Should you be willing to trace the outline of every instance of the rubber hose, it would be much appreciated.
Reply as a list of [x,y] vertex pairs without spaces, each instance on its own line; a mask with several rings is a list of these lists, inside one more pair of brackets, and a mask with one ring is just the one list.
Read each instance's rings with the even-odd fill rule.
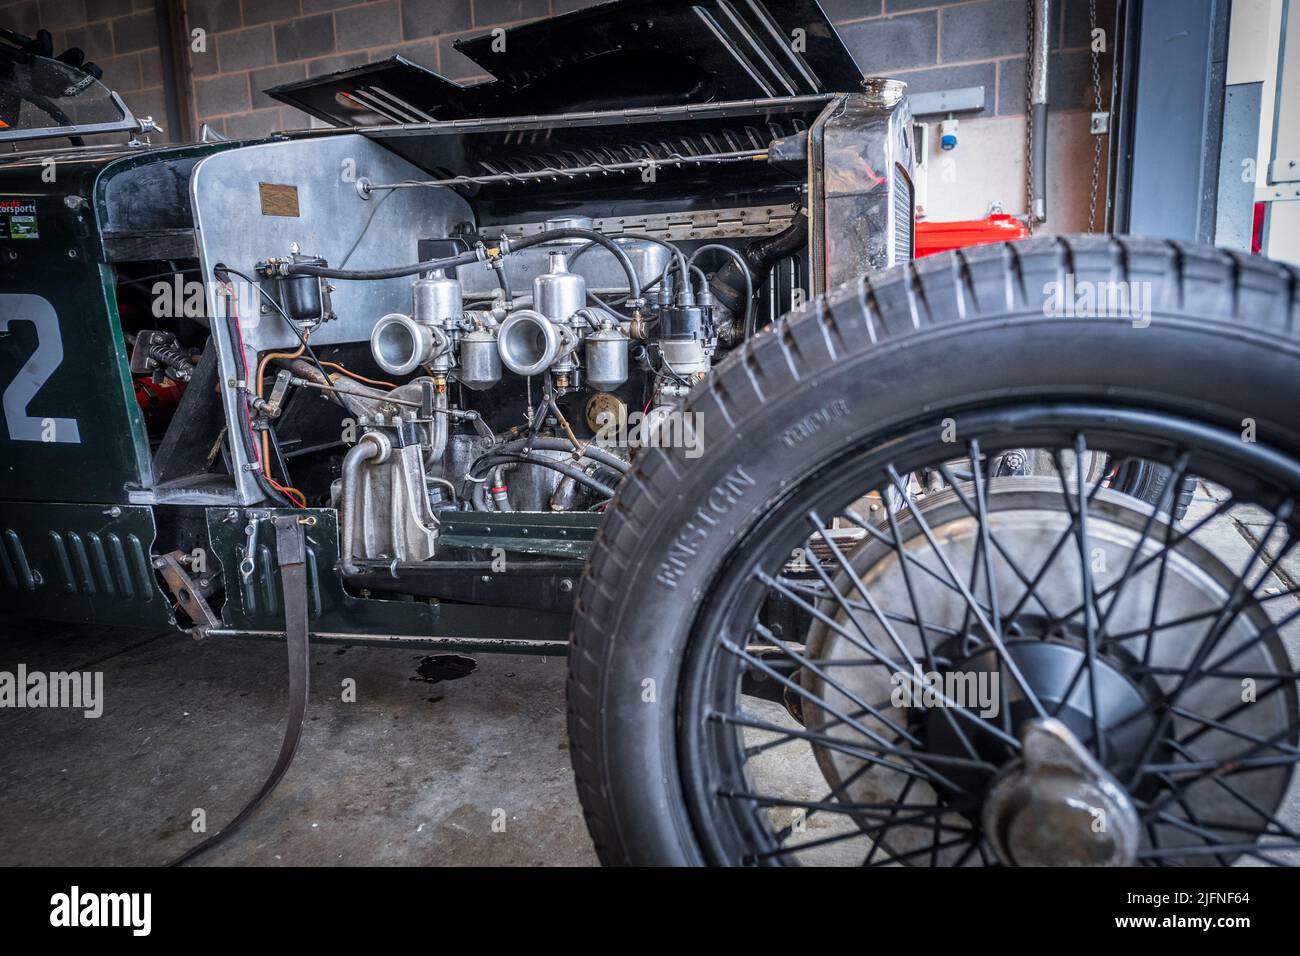
[[518,452],[507,454],[489,454],[475,462],[475,468],[490,468],[496,465],[515,462],[531,464],[549,468],[568,476],[605,497],[613,497],[616,489],[591,477],[581,470],[564,462],[540,456]]
[[[575,450],[569,440],[558,438],[535,437],[514,440],[490,450],[485,454],[493,454],[501,452],[511,453],[529,448],[544,450],[574,452]],[[585,447],[582,456],[607,466],[621,473],[627,473],[631,467],[630,463],[589,442]]]

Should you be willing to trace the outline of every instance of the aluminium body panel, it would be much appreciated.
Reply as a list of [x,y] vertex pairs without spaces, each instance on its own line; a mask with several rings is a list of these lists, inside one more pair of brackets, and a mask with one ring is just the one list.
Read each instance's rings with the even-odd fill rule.
[[[318,138],[275,141],[234,149],[207,158],[196,167],[190,182],[202,275],[209,280],[219,262],[253,277],[256,264],[271,256],[287,256],[293,243],[305,254],[325,257],[332,266],[365,270],[416,261],[418,236],[449,235],[458,224],[473,224],[473,213],[462,197],[447,189],[396,190],[370,195],[357,187],[360,180],[385,181],[419,178],[423,172],[360,135],[344,134]],[[297,339],[276,311],[266,308],[257,293],[238,281],[232,310],[218,283],[207,282],[207,314],[213,317],[213,339],[218,348],[228,429],[243,429],[242,392],[228,383],[243,381],[244,368],[255,369],[259,351],[296,347]],[[375,322],[389,312],[411,313],[411,279],[402,278],[368,282],[338,282],[330,296],[336,318],[322,324],[312,335],[313,344],[366,341]],[[248,461],[242,442],[232,446],[240,498],[245,504],[260,501],[264,495],[247,469]],[[278,187],[281,195],[293,195],[294,204],[264,205],[262,184]],[[243,341],[243,363],[238,358],[235,314]]]

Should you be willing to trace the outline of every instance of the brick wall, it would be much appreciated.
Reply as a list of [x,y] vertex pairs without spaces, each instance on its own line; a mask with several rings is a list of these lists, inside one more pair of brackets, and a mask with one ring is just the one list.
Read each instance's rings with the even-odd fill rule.
[[[266,87],[383,59],[396,53],[462,82],[485,79],[480,68],[454,50],[454,40],[591,4],[591,0],[388,0],[358,4],[353,0],[243,0],[242,21],[236,0],[189,0],[191,26],[207,26],[216,35],[206,54],[194,54],[196,102],[200,118],[233,137],[304,125],[306,118],[296,110],[275,107],[260,91]],[[1024,113],[1026,2],[1019,0],[826,0],[822,4],[865,71],[900,76],[915,92],[983,84],[986,90],[986,116]],[[1053,55],[1049,88],[1053,109],[1086,109],[1092,97],[1087,0],[1054,0],[1051,23]],[[1109,23],[1116,0],[1098,2],[1099,22]]]
[[[275,85],[381,60],[396,53],[460,81],[483,79],[480,69],[453,49],[455,39],[591,5],[592,0],[185,0],[190,28],[204,30],[203,49],[191,53],[197,119],[234,139],[310,125],[310,118],[295,109],[277,105],[260,91]],[[821,0],[866,73],[897,75],[915,92],[983,84],[986,90],[986,116],[1024,113],[1026,0]],[[105,79],[137,112],[165,122],[153,0],[0,0],[0,24],[31,34],[38,24],[54,32],[59,51],[76,44],[105,69]],[[1053,110],[1091,109],[1088,0],[1053,0],[1051,29],[1053,52],[1049,89]],[[1099,22],[1110,23],[1116,0],[1098,0]]]
[[260,91],[272,86],[383,60],[396,54],[462,82],[486,79],[480,68],[454,50],[452,42],[501,26],[511,26],[589,5],[581,0],[368,0],[188,0],[190,27],[208,30],[207,52],[192,54],[196,108],[200,120],[230,137],[257,136],[276,130],[310,125],[311,119],[296,109],[278,106]]
[[[823,0],[822,4],[860,64],[866,71],[891,75],[907,81],[911,93],[983,85],[986,91],[986,107],[981,116],[1022,114],[1025,110],[1027,7],[1025,0]],[[1052,0],[1050,22],[1052,52],[1049,77],[1049,102],[1052,110],[1091,109],[1092,93],[1088,0]],[[1115,0],[1097,0],[1098,23],[1108,28],[1114,17]]]

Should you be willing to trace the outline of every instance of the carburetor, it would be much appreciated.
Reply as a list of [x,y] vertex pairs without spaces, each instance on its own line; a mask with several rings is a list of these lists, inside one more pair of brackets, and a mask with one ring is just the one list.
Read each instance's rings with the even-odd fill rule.
[[549,271],[533,278],[532,308],[465,311],[461,283],[438,269],[412,284],[412,314],[388,313],[376,323],[369,338],[375,363],[391,375],[404,376],[423,368],[436,378],[451,376],[472,390],[484,390],[498,383],[503,366],[521,377],[553,373],[558,388],[569,389],[585,384],[602,392],[616,388],[628,379],[628,337],[613,314],[586,305],[587,293],[584,277],[568,270],[565,252],[551,251]]
[[[501,325],[498,337],[498,347],[502,364],[517,374],[529,377],[550,370],[559,388],[577,388],[584,373],[587,386],[603,391],[613,390],[626,381],[628,374],[628,337],[611,314],[599,308],[588,308],[586,282],[581,275],[568,271],[566,253],[552,250],[549,255],[549,271],[536,277],[533,282],[533,308],[513,310]],[[579,365],[577,354],[581,347],[585,364]]]
[[370,340],[373,357],[379,366],[392,375],[408,375],[423,365],[435,374],[446,375],[456,363],[456,349],[464,313],[460,283],[440,270],[434,270],[429,277],[416,280],[412,285],[413,310],[411,315],[390,313],[382,317],[372,329]]

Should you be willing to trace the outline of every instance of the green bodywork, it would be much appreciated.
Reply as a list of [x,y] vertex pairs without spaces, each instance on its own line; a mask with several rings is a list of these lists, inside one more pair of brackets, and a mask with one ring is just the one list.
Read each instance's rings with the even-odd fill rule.
[[[48,440],[14,440],[8,427],[0,430],[0,500],[126,504],[130,487],[143,487],[149,480],[149,448],[143,422],[135,401],[114,295],[111,269],[106,261],[95,206],[96,182],[111,164],[103,155],[64,158],[52,153],[0,163],[0,199],[21,199],[35,204],[38,239],[0,239],[0,387],[6,388],[5,425],[21,414],[49,423],[59,419],[75,421],[78,441],[68,441],[56,425]],[[63,358],[25,407],[16,407],[13,392],[38,348],[60,350]],[[28,296],[50,303],[56,316],[60,342],[39,340],[37,324],[24,320],[40,302],[15,297]]]
[[[463,604],[359,598],[346,593],[335,569],[338,561],[337,512],[327,509],[291,512],[315,524],[305,525],[309,615],[313,632],[336,635],[381,635],[416,638],[426,636],[502,638],[526,634],[532,640],[562,641],[568,638],[569,614]],[[212,548],[226,575],[227,593],[222,622],[231,629],[254,632],[279,630],[282,602],[272,526],[265,519],[256,526],[256,551],[253,574],[245,581],[237,570],[246,546],[245,531],[250,513],[264,516],[279,514],[276,510],[208,508],[207,523]]]
[[500,548],[510,552],[557,557],[587,558],[600,516],[589,512],[555,513],[525,512],[491,513],[475,512],[450,513],[443,520],[440,538],[442,545],[474,549]]
[[6,608],[33,617],[114,625],[144,626],[162,629],[175,625],[170,603],[157,584],[149,554],[155,535],[153,508],[145,506],[109,506],[61,503],[21,504],[7,502],[0,506],[0,590]]

